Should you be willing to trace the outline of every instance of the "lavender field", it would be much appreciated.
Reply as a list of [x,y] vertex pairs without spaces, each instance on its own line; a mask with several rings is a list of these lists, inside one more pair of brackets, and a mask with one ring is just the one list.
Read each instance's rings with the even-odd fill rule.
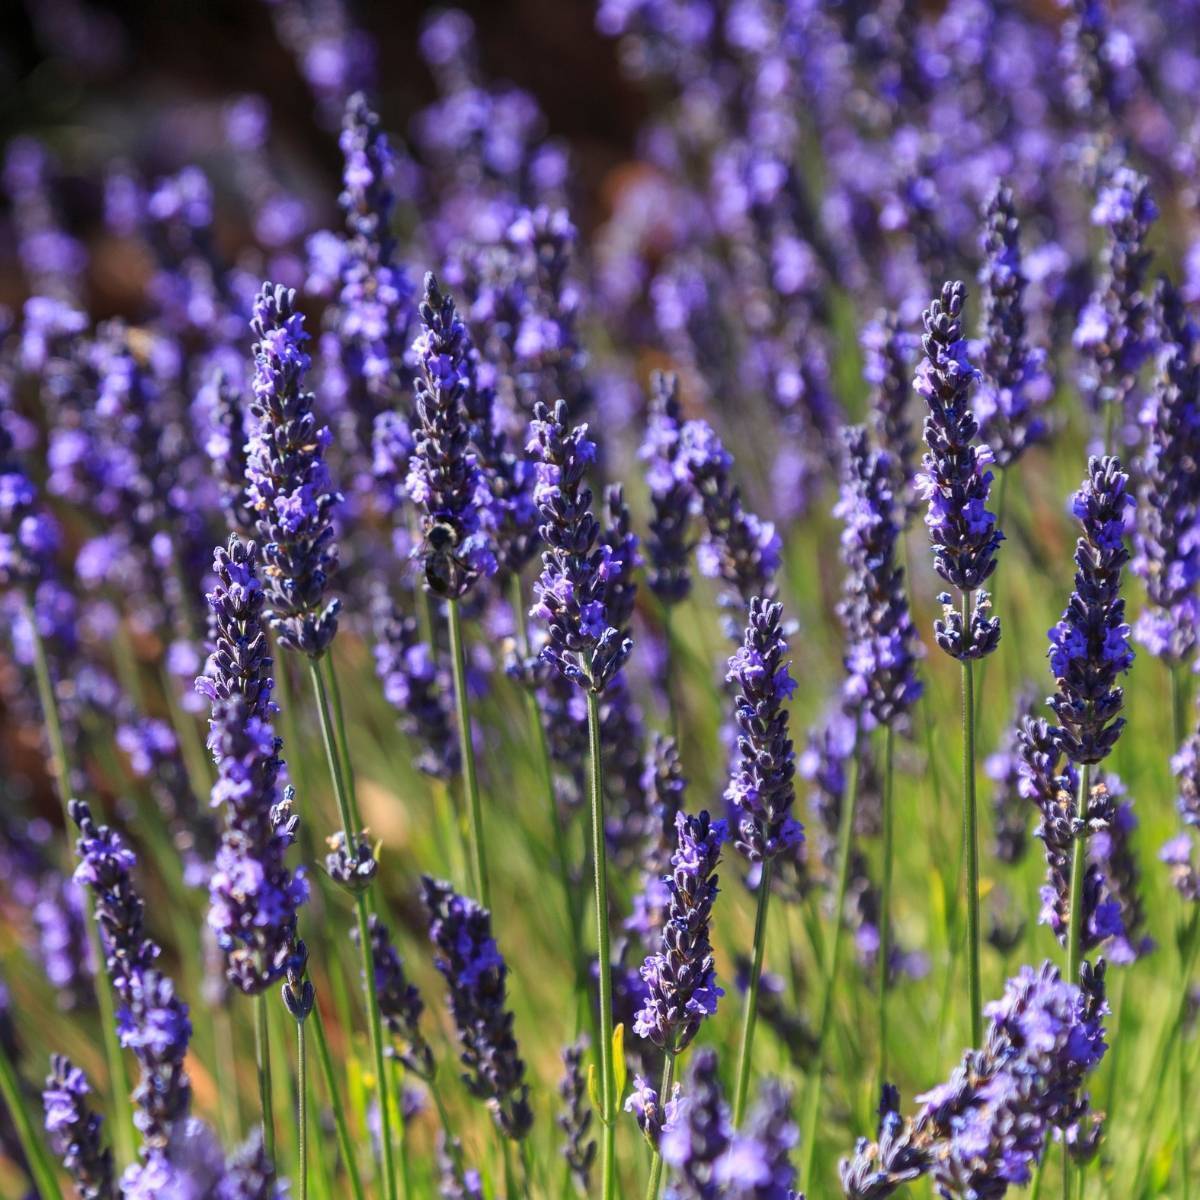
[[0,1196],[44,1200],[567,1200],[882,1200],[887,1197],[1191,1200],[1200,1161],[1200,715],[1200,8],[1141,0],[494,0],[458,8],[329,0],[152,5],[36,0],[3,18],[0,90]]

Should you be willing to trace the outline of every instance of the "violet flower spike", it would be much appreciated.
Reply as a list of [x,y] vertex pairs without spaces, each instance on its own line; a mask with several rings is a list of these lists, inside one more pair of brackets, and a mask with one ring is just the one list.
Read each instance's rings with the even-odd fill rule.
[[796,684],[789,671],[788,650],[782,631],[782,604],[757,597],[751,600],[742,647],[730,658],[726,679],[738,686],[735,716],[738,728],[737,759],[725,796],[737,815],[735,846],[752,862],[767,861],[795,846],[804,837],[802,825],[790,814],[795,797],[795,752],[789,732],[789,715],[785,705],[795,692]]
[[1057,625],[1050,632],[1050,663],[1057,687],[1050,703],[1061,727],[1059,737],[1069,759],[1076,764],[1094,765],[1107,757],[1126,723],[1120,715],[1124,693],[1117,680],[1131,668],[1134,657],[1120,589],[1121,570],[1130,557],[1124,541],[1126,509],[1134,505],[1128,478],[1116,457],[1090,458],[1087,475],[1071,506],[1083,529],[1075,550],[1075,589]]
[[76,1190],[81,1200],[112,1200],[114,1189],[112,1152],[103,1145],[101,1136],[102,1118],[91,1109],[87,1099],[91,1091],[84,1073],[64,1056],[56,1054],[51,1058],[51,1071],[42,1092],[46,1131],[53,1149]]
[[921,341],[925,356],[916,373],[915,386],[930,408],[923,427],[928,449],[916,481],[918,492],[930,504],[926,520],[934,553],[934,566],[939,575],[962,593],[968,613],[954,612],[947,595],[939,597],[946,608],[946,618],[934,625],[938,646],[959,660],[979,659],[994,651],[1000,636],[999,618],[989,618],[985,592],[970,606],[969,597],[983,586],[996,567],[995,554],[1003,537],[987,504],[993,475],[985,468],[991,457],[989,449],[973,444],[978,428],[967,394],[978,373],[968,360],[961,316],[967,290],[961,282],[947,282],[923,315],[925,332]]
[[646,432],[639,453],[645,462],[652,509],[646,546],[650,565],[648,586],[664,604],[675,604],[685,599],[692,589],[688,561],[690,549],[689,528],[693,495],[690,472],[684,459],[681,433],[682,425],[677,375],[655,371],[651,376],[650,408]]
[[1026,286],[1019,239],[1019,226],[1012,190],[999,183],[988,198],[984,211],[985,229],[982,240],[984,259],[979,276],[982,297],[980,379],[973,406],[979,420],[980,434],[990,447],[996,464],[1004,470],[1016,464],[1028,448],[1045,440],[1050,430],[1042,411],[1052,396],[1053,386],[1045,364],[1045,353],[1028,345],[1024,295]]
[[304,378],[310,366],[303,315],[297,310],[295,291],[265,283],[255,302],[251,327],[257,337],[251,413],[254,423],[248,449],[248,493],[262,550],[264,584],[268,621],[283,645],[315,659],[324,654],[336,634],[340,599],[326,599],[326,588],[339,563],[332,515],[342,496],[333,489],[323,456],[331,438],[328,429],[317,424],[312,393],[304,391]]
[[683,1051],[695,1037],[704,1018],[714,1013],[723,990],[718,987],[709,935],[711,912],[718,890],[715,872],[727,827],[723,820],[712,821],[706,811],[693,818],[680,811],[676,816],[678,847],[672,858],[672,871],[666,882],[669,898],[659,951],[646,959],[640,971],[649,993],[634,1023],[633,1031],[672,1054]]
[[513,1015],[505,1008],[507,969],[492,934],[490,913],[474,901],[456,893],[449,884],[424,876],[422,880],[422,898],[430,918],[430,937],[437,952],[434,963],[448,984],[451,1011],[459,1034],[464,1083],[471,1094],[486,1102],[501,1132],[517,1141],[528,1135],[534,1118],[529,1105],[524,1066],[512,1031]]
[[414,446],[407,483],[408,495],[421,511],[421,543],[412,553],[423,562],[426,585],[437,597],[461,600],[481,577],[493,575],[498,567],[489,531],[492,516],[487,483],[470,448],[470,428],[465,414],[466,393],[474,381],[467,362],[472,348],[464,325],[458,315],[452,298],[442,293],[432,272],[425,277],[425,297],[419,308],[422,330],[413,347],[419,368],[415,385],[416,420],[413,428]]
[[630,656],[633,642],[624,628],[614,624],[614,607],[622,598],[610,595],[608,579],[619,576],[626,567],[613,548],[600,541],[600,527],[591,509],[592,495],[584,477],[595,456],[595,445],[587,437],[586,424],[568,430],[566,404],[560,400],[553,413],[539,404],[531,428],[530,453],[538,463],[538,481],[535,496],[542,517],[541,534],[544,544],[542,573],[534,587],[536,602],[529,614],[547,624],[549,639],[541,652],[542,659],[578,686],[600,695]]

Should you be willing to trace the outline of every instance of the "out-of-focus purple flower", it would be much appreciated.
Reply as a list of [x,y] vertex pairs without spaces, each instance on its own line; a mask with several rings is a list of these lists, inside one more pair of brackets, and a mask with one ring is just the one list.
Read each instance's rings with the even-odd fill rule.
[[536,603],[529,614],[547,625],[550,638],[540,653],[543,660],[580,687],[599,694],[613,681],[631,652],[633,644],[625,628],[614,624],[624,594],[610,595],[610,579],[620,582],[627,568],[614,548],[600,538],[600,526],[591,510],[592,494],[584,479],[595,457],[596,447],[587,437],[586,424],[568,429],[566,403],[560,400],[553,412],[540,405],[531,426],[529,450],[537,462],[538,481],[534,496],[542,516],[543,568],[535,589]]
[[1090,458],[1088,473],[1073,500],[1072,510],[1083,526],[1075,551],[1075,589],[1057,625],[1050,632],[1050,666],[1058,687],[1050,702],[1061,727],[1059,734],[1067,756],[1076,764],[1096,764],[1109,754],[1125,723],[1120,715],[1124,695],[1117,679],[1131,667],[1134,657],[1120,591],[1120,571],[1130,557],[1124,541],[1126,509],[1135,504],[1118,459],[1108,456]]
[[509,1137],[520,1140],[530,1131],[533,1119],[524,1078],[525,1068],[512,1032],[513,1016],[505,1007],[507,967],[492,936],[490,912],[470,899],[457,894],[450,885],[426,876],[422,877],[422,897],[430,917],[430,937],[438,953],[434,962],[448,984],[451,1010],[459,1035],[464,1082],[471,1094],[487,1103],[499,1128]]
[[[434,1067],[432,1050],[420,1029],[420,1019],[425,1006],[417,987],[408,980],[387,926],[373,913],[368,920],[375,985],[381,1015],[389,1033],[399,1044],[396,1054],[405,1067],[425,1079],[431,1078]],[[357,929],[351,934],[357,942]]]
[[1022,792],[1022,761],[1020,751],[1020,731],[1022,720],[1033,716],[1035,705],[1033,698],[1027,691],[1019,696],[1013,722],[1005,729],[999,748],[984,761],[984,771],[993,784],[992,801],[995,857],[1001,862],[1012,865],[1023,861],[1028,845],[1029,821],[1028,797]]
[[265,283],[255,302],[252,329],[256,336],[251,435],[248,447],[248,494],[262,548],[268,618],[282,645],[317,658],[327,650],[337,632],[338,599],[326,599],[326,589],[338,563],[332,513],[342,498],[333,488],[323,456],[330,439],[328,429],[317,425],[312,394],[304,390],[304,377],[310,365],[303,315],[297,310],[295,291]]
[[372,600],[372,612],[376,671],[386,698],[400,716],[400,727],[418,746],[415,765],[424,773],[443,779],[452,777],[459,771],[459,747],[455,736],[449,707],[450,685],[445,672],[439,665],[434,647],[422,640],[417,619],[401,613],[384,586],[380,585]]
[[1041,411],[1052,396],[1052,381],[1045,364],[1045,353],[1028,345],[1025,306],[1026,279],[1021,258],[1018,221],[1012,190],[999,184],[989,197],[984,212],[985,228],[982,240],[984,259],[979,276],[982,295],[980,382],[973,400],[981,437],[990,447],[997,465],[1005,469],[1015,464],[1027,449],[1045,439],[1050,429]]
[[692,588],[688,567],[690,510],[692,503],[691,477],[683,457],[681,413],[678,396],[678,381],[675,375],[655,371],[651,378],[650,408],[646,432],[639,454],[646,463],[646,479],[649,487],[652,510],[649,524],[650,534],[646,544],[651,567],[648,580],[651,590],[667,605],[684,600]]
[[680,811],[676,817],[678,845],[672,860],[672,874],[667,878],[668,904],[658,952],[649,956],[640,970],[649,994],[634,1024],[634,1032],[673,1054],[685,1048],[695,1037],[705,1016],[714,1013],[723,990],[717,986],[709,933],[712,907],[718,891],[716,869],[725,832],[725,821],[711,821],[706,811],[693,818]]
[[734,595],[724,598],[728,605],[738,607],[748,605],[754,596],[770,597],[774,595],[774,577],[781,564],[782,542],[772,523],[763,521],[744,508],[739,487],[732,477],[733,460],[712,428],[704,420],[692,420],[685,424],[681,433],[682,463],[688,472],[705,522],[706,534],[697,547],[698,564],[702,574],[721,579]]
[[1154,350],[1154,332],[1150,298],[1146,293],[1146,272],[1151,256],[1144,244],[1158,211],[1149,193],[1149,180],[1123,165],[1101,186],[1091,221],[1106,230],[1107,240],[1103,253],[1101,277],[1096,289],[1081,312],[1074,334],[1074,344],[1084,360],[1080,382],[1093,411],[1107,413],[1106,420],[1119,429],[1136,415],[1130,410],[1140,371]]
[[1150,603],[1136,621],[1135,639],[1172,668],[1194,656],[1200,613],[1196,587],[1200,580],[1200,433],[1200,368],[1194,361],[1196,333],[1174,288],[1165,280],[1160,284],[1159,305],[1163,350],[1155,391],[1142,413],[1149,423],[1148,442],[1141,466],[1143,479],[1132,568],[1145,582]]
[[850,708],[868,713],[880,726],[904,722],[923,688],[915,673],[919,644],[910,615],[902,567],[897,561],[897,544],[900,536],[891,484],[896,472],[889,452],[870,448],[864,426],[845,428],[841,496],[833,512],[845,523],[840,544],[847,569],[839,611],[847,632],[845,697]]
[[592,1113],[584,1075],[583,1060],[587,1047],[587,1037],[582,1037],[573,1044],[563,1048],[562,1055],[564,1070],[558,1089],[563,1108],[556,1120],[564,1136],[562,1152],[571,1173],[581,1193],[587,1194],[598,1145],[592,1134]]
[[738,728],[738,755],[725,796],[737,815],[736,847],[752,862],[766,861],[780,855],[803,839],[803,826],[790,814],[795,796],[795,757],[786,705],[797,687],[789,672],[788,647],[782,632],[782,604],[756,597],[750,601],[743,645],[730,659],[726,679],[738,686],[735,716]]
[[423,330],[413,347],[419,366],[416,382],[416,423],[413,430],[414,447],[407,484],[409,496],[422,512],[422,544],[413,552],[423,560],[426,585],[437,596],[462,599],[480,578],[495,574],[497,564],[490,532],[493,523],[488,485],[470,448],[470,428],[466,415],[466,392],[473,382],[468,363],[472,344],[450,296],[442,293],[432,272],[425,277],[425,297],[419,308]]
[[53,1149],[82,1200],[111,1200],[114,1194],[112,1153],[103,1144],[101,1134],[102,1118],[91,1109],[87,1098],[91,1091],[84,1073],[63,1056],[55,1054],[51,1060],[51,1071],[42,1092],[46,1131]]
[[205,450],[210,460],[219,486],[222,506],[233,529],[240,532],[249,532],[254,526],[254,512],[250,504],[247,489],[247,434],[243,396],[222,370],[218,369],[206,386],[211,424]]
[[863,374],[871,389],[870,413],[872,427],[879,445],[889,456],[892,472],[892,493],[905,526],[918,505],[913,490],[917,450],[910,411],[912,358],[917,338],[901,329],[896,316],[884,312],[865,327],[860,338],[864,361]]
[[[917,491],[929,504],[926,521],[934,551],[934,565],[939,575],[967,598],[981,588],[996,567],[995,554],[1003,537],[987,504],[993,475],[986,468],[991,452],[972,443],[978,428],[968,397],[970,385],[979,375],[968,359],[962,321],[966,290],[962,282],[946,282],[923,316],[925,332],[921,341],[925,356],[916,373],[915,388],[929,406],[923,430],[928,450],[916,481]],[[999,618],[989,618],[986,593],[978,595],[969,614],[957,613],[945,599],[946,617],[934,625],[938,645],[957,659],[979,659],[995,650],[1000,635]]]

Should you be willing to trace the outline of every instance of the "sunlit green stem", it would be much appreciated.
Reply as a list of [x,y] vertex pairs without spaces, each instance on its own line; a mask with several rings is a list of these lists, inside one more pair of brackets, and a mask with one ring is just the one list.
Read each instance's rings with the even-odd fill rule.
[[356,1148],[350,1136],[345,1114],[346,1110],[340,1098],[336,1077],[325,1033],[323,1021],[319,1007],[315,1003],[310,1018],[313,1022],[316,1047],[335,1125],[335,1130],[341,1155],[349,1180],[354,1200],[364,1200],[364,1194],[355,1154]]
[[61,1200],[61,1193],[54,1168],[45,1145],[37,1132],[28,1112],[14,1065],[0,1040],[0,1092],[9,1111],[41,1200]]
[[[95,918],[93,897],[89,889],[85,889],[85,919],[90,947],[96,967],[96,990],[114,1114],[113,1133],[119,1163],[126,1164],[133,1162],[135,1155],[134,1130],[128,1075],[117,1032],[115,999]],[[41,636],[32,602],[26,598],[25,614],[34,653],[34,666],[39,698],[51,750],[52,762],[64,820],[64,832],[69,844],[74,828],[69,812],[72,784],[72,765],[67,749],[44,641]]]
[[[555,792],[553,771],[544,727],[536,695],[531,688],[522,688],[542,779],[542,784],[555,843],[555,854],[568,917],[573,983],[577,992],[583,987],[583,962],[581,917],[570,875],[570,863],[563,825]],[[530,649],[520,577],[514,572],[510,578],[510,600],[516,626],[518,650],[524,660],[529,657]]]
[[299,1200],[307,1200],[308,1187],[307,1134],[307,1088],[308,1090],[305,1021],[297,1021],[297,1119],[298,1133],[297,1156],[297,1189]]
[[[351,855],[357,843],[358,831],[355,826],[343,774],[341,756],[337,748],[326,687],[318,660],[310,659],[310,670],[330,775],[340,816],[342,821],[347,853]],[[377,1089],[381,1098],[385,1096],[387,1084],[381,1021],[372,955],[367,898],[363,892],[358,892],[354,897],[362,965],[363,986],[366,1002]],[[396,1200],[396,1179],[391,1130],[390,1105],[381,1101],[379,1108],[384,1181],[388,1200]]]
[[262,1118],[263,1146],[269,1160],[274,1161],[275,1153],[275,1128],[274,1124],[270,1046],[267,1016],[267,993],[261,993],[254,997],[256,1062]]
[[[674,1076],[677,1054],[672,1048],[665,1052],[660,1088],[658,1093],[660,1110],[667,1104],[670,1099]],[[656,1146],[653,1152],[651,1169],[644,1200],[657,1200],[659,1194],[663,1172],[663,1160]]]
[[881,880],[878,963],[879,970],[878,985],[879,1022],[878,1030],[879,1050],[879,1088],[888,1081],[888,1029],[887,1008],[890,985],[891,929],[891,898],[893,867],[894,821],[893,802],[893,729],[890,723],[885,729],[884,773],[882,803],[882,847],[883,859]]
[[470,720],[466,680],[465,651],[463,641],[459,603],[458,599],[448,599],[447,604],[448,621],[453,671],[456,715],[458,727],[464,789],[470,824],[470,855],[477,894],[484,907],[490,909],[490,892],[485,858],[482,814]]
[[[1079,985],[1082,956],[1083,912],[1084,883],[1087,864],[1087,815],[1090,793],[1091,766],[1085,762],[1080,769],[1075,813],[1079,828],[1073,843],[1070,882],[1069,918],[1067,964],[1067,979],[1071,984]],[[1071,1159],[1064,1142],[1063,1153],[1063,1200],[1071,1200],[1074,1176]]]
[[733,1110],[735,1128],[740,1127],[745,1111],[752,1057],[752,1048],[757,1018],[758,1000],[767,931],[767,915],[771,890],[772,860],[766,859],[762,864],[757,900],[751,970],[745,1004]]
[[[964,855],[966,864],[968,964],[968,990],[970,1013],[971,1045],[980,1048],[982,1041],[982,994],[980,964],[979,868],[975,764],[975,708],[973,662],[965,657],[962,661],[962,744],[963,766],[963,823]],[[962,637],[969,637],[971,595],[964,592],[962,598]]]
[[827,947],[824,984],[816,1044],[807,1085],[807,1104],[803,1145],[804,1169],[801,1178],[813,1195],[818,1194],[813,1177],[822,1074],[840,963],[845,902],[848,889],[851,845],[858,801],[859,779],[858,747],[856,743],[851,759],[848,786],[840,817],[837,852],[837,880],[833,913],[833,926]]
[[595,692],[589,691],[587,697],[590,761],[591,830],[594,874],[598,953],[600,1032],[602,1152],[601,1161],[603,1199],[612,1200],[615,1174],[615,1090],[612,1057],[613,1024],[605,819],[602,779],[602,757],[599,698]]

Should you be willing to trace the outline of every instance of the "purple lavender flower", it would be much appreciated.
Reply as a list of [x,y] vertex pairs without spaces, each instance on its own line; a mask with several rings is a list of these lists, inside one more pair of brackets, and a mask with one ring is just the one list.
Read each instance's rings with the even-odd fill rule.
[[439,1131],[437,1140],[438,1194],[441,1200],[483,1200],[484,1195],[480,1173],[475,1169],[464,1166],[461,1145],[457,1138],[449,1141],[444,1132]]
[[650,413],[640,455],[647,462],[646,475],[652,508],[647,551],[651,567],[648,580],[650,588],[664,604],[675,604],[686,598],[691,589],[688,561],[690,546],[688,531],[692,498],[691,477],[683,457],[681,413],[678,396],[678,381],[676,375],[655,371],[651,377]]
[[1050,431],[1041,411],[1052,395],[1052,382],[1045,366],[1045,353],[1028,345],[1024,295],[1026,284],[1019,243],[1019,226],[1012,191],[1004,185],[997,185],[985,205],[983,244],[984,260],[978,276],[982,292],[982,343],[980,384],[973,401],[982,437],[990,446],[995,462],[1004,469],[1016,463],[1029,447],[1043,441]]
[[847,571],[839,612],[847,631],[845,695],[850,708],[866,711],[880,726],[903,722],[923,690],[915,670],[919,642],[908,609],[903,567],[897,564],[897,543],[900,536],[891,486],[895,468],[887,450],[870,450],[864,426],[851,426],[842,432],[845,446],[841,497],[833,512],[845,522],[840,544]]
[[78,830],[76,879],[91,889],[108,970],[119,1002],[117,1021],[121,1045],[134,1051],[142,1074],[133,1096],[139,1110],[134,1120],[143,1136],[143,1156],[149,1157],[167,1145],[175,1125],[187,1115],[192,1090],[184,1063],[191,1032],[187,1006],[177,997],[171,980],[153,967],[161,949],[145,934],[144,905],[132,882],[132,871],[137,860],[118,833],[105,826],[96,826],[86,803],[72,799],[69,813]]
[[[35,486],[20,462],[7,421],[0,418],[0,590],[33,587],[51,572],[60,537],[57,524],[40,504]],[[6,415],[9,406],[5,399],[0,398],[0,417]],[[7,391],[9,381],[0,379],[0,387]]]
[[788,727],[790,718],[784,703],[796,692],[786,659],[788,648],[782,632],[782,604],[756,597],[750,601],[743,644],[730,659],[726,679],[739,687],[735,713],[738,730],[738,757],[725,795],[737,814],[736,847],[752,862],[768,861],[803,840],[803,826],[790,814],[795,795],[795,754]]
[[274,735],[271,667],[263,615],[266,598],[257,578],[258,553],[255,544],[232,535],[227,548],[217,548],[213,563],[218,582],[208,597],[216,641],[207,674],[197,681],[197,689],[213,702],[208,743],[219,773],[213,789],[213,804],[225,811],[225,825],[209,885],[210,899],[209,924],[226,956],[228,978],[243,991],[256,994],[284,976],[295,936],[298,909],[308,897],[303,870],[292,873],[286,863],[287,850],[295,839],[295,819],[291,814],[291,788],[280,795],[281,740]]
[[1094,224],[1105,227],[1108,237],[1102,260],[1102,273],[1097,288],[1081,312],[1073,343],[1084,359],[1080,382],[1093,411],[1107,411],[1109,422],[1131,420],[1136,416],[1130,409],[1139,374],[1154,348],[1151,302],[1145,291],[1146,270],[1151,257],[1144,244],[1158,211],[1149,194],[1149,180],[1123,165],[1102,185],[1091,217]]
[[942,1195],[1003,1197],[1010,1186],[1028,1183],[1054,1129],[1063,1130],[1069,1143],[1088,1115],[1088,1098],[1082,1089],[1086,1075],[1097,1066],[1105,1051],[1103,1017],[1106,1013],[1103,963],[1094,969],[1085,964],[1082,988],[1064,982],[1048,961],[1037,972],[1027,966],[1009,983],[1003,999],[985,1007],[990,1023],[983,1047],[968,1051],[950,1080],[916,1099],[922,1106],[909,1121],[901,1121],[895,1090],[886,1089],[877,1142],[860,1139],[853,1158],[840,1163],[842,1187],[847,1200],[883,1200],[903,1185],[929,1173]]
[[[371,914],[368,919],[375,985],[381,1016],[389,1033],[399,1045],[397,1056],[407,1069],[426,1079],[431,1078],[434,1067],[432,1050],[420,1029],[420,1019],[424,1009],[424,1003],[417,988],[408,979],[387,927],[378,916]],[[357,943],[357,929],[351,933]]]
[[421,639],[417,618],[402,614],[385,587],[381,584],[373,596],[371,609],[375,636],[374,651],[376,673],[382,684],[385,697],[400,715],[400,727],[419,747],[415,762],[419,770],[435,778],[452,778],[460,768],[459,751],[449,707],[449,685],[437,661],[434,648]]
[[796,1172],[789,1158],[798,1141],[798,1131],[790,1113],[790,1093],[772,1080],[765,1081],[743,1130],[734,1132],[718,1078],[716,1054],[708,1047],[695,1052],[687,1081],[678,1095],[665,1105],[665,1126],[659,1140],[661,1153],[672,1174],[666,1195],[673,1200],[803,1200],[803,1194],[795,1191]]
[[1076,764],[1096,764],[1109,754],[1125,723],[1119,714],[1123,705],[1123,691],[1117,679],[1130,668],[1134,658],[1119,590],[1121,568],[1130,558],[1124,542],[1125,510],[1135,502],[1128,490],[1128,478],[1115,457],[1090,458],[1087,476],[1073,500],[1073,511],[1084,529],[1075,549],[1075,588],[1058,624],[1050,631],[1050,665],[1058,687],[1050,702],[1061,727],[1059,735],[1068,758]]
[[581,1037],[575,1043],[564,1048],[562,1054],[564,1069],[558,1090],[564,1106],[556,1121],[564,1135],[562,1153],[579,1190],[584,1195],[588,1194],[591,1174],[597,1151],[597,1144],[594,1137],[590,1136],[592,1125],[592,1112],[584,1078],[583,1060],[587,1047],[587,1037]]
[[528,1086],[524,1080],[525,1068],[512,1032],[513,1016],[505,1007],[507,968],[491,932],[491,914],[473,900],[457,894],[449,884],[422,876],[422,897],[430,917],[430,937],[438,952],[434,962],[449,986],[451,1010],[459,1035],[464,1084],[473,1095],[487,1103],[499,1128],[508,1136],[518,1140],[526,1136],[532,1125],[533,1115],[528,1103]]
[[[636,1121],[641,1132],[651,1146],[657,1150],[667,1116],[666,1109],[671,1104],[669,1099],[666,1104],[661,1103],[657,1090],[642,1074],[635,1074],[632,1089],[624,1103],[624,1111],[631,1113]],[[675,1083],[672,1096],[678,1098],[681,1084]]]
[[1195,467],[1200,458],[1200,367],[1193,360],[1195,336],[1177,292],[1164,280],[1160,289],[1160,323],[1163,328],[1163,354],[1155,391],[1143,414],[1149,417],[1149,438],[1141,469],[1144,480],[1132,568],[1145,582],[1150,603],[1135,622],[1135,639],[1171,668],[1192,658],[1200,612],[1196,590],[1200,577],[1200,474]]
[[743,507],[740,490],[731,475],[733,461],[715,432],[704,420],[686,422],[681,434],[682,461],[688,472],[705,521],[706,534],[696,549],[701,574],[721,579],[734,594],[723,599],[730,606],[747,605],[754,596],[771,597],[774,593],[774,577],[781,564],[782,543],[772,523],[761,520]]
[[538,463],[538,481],[535,496],[543,520],[540,530],[545,546],[541,576],[535,585],[536,603],[529,614],[547,624],[549,637],[540,657],[573,683],[600,694],[616,676],[631,652],[633,643],[624,628],[614,624],[616,606],[624,607],[624,592],[610,596],[609,578],[620,578],[625,565],[610,545],[600,540],[600,527],[591,510],[592,494],[585,481],[585,473],[595,457],[595,445],[586,438],[586,424],[568,430],[566,403],[560,400],[552,414],[541,404],[531,425],[529,450]]
[[634,1032],[673,1054],[683,1049],[696,1037],[704,1017],[714,1013],[723,991],[716,984],[715,968],[709,936],[710,915],[719,888],[715,872],[726,831],[725,821],[711,821],[706,811],[693,818],[680,811],[676,816],[678,847],[672,858],[672,872],[667,881],[668,907],[658,952],[649,956],[640,970],[649,993],[634,1023]]
[[205,446],[220,492],[222,507],[232,528],[240,532],[247,532],[254,526],[254,513],[247,491],[247,453],[248,433],[246,428],[243,399],[238,389],[223,370],[217,369],[207,385],[211,427]]
[[1028,843],[1029,821],[1028,798],[1022,791],[1022,760],[1020,752],[1020,733],[1023,721],[1033,717],[1035,703],[1031,693],[1023,692],[1018,698],[1014,720],[1006,729],[999,748],[985,760],[984,771],[993,784],[992,801],[994,840],[994,854],[999,861],[1011,865],[1016,864],[1024,859]]
[[422,511],[422,545],[413,552],[423,558],[426,584],[436,596],[459,599],[468,593],[478,579],[494,574],[498,567],[488,529],[492,519],[488,485],[470,448],[470,429],[465,412],[466,392],[473,382],[468,362],[472,344],[450,296],[442,294],[431,272],[425,277],[425,297],[419,308],[423,331],[413,346],[420,366],[416,381],[416,424],[413,431],[415,444],[407,484],[409,495]]
[[[923,430],[928,450],[916,481],[918,492],[930,504],[926,520],[934,550],[934,566],[941,577],[968,597],[982,587],[996,567],[995,553],[1003,536],[995,526],[995,517],[986,507],[993,474],[984,469],[991,457],[989,449],[971,444],[978,427],[968,399],[968,389],[978,374],[967,359],[967,343],[963,337],[962,314],[966,291],[962,282],[947,282],[922,316],[925,330],[922,343],[925,356],[916,373],[915,388],[930,406]],[[934,625],[938,645],[955,659],[979,659],[995,650],[1000,634],[999,619],[989,618],[986,593],[981,593],[969,614],[956,613],[943,593],[946,617]]]
[[55,1054],[51,1060],[51,1070],[42,1093],[46,1129],[52,1148],[62,1164],[81,1200],[109,1200],[114,1194],[112,1153],[103,1144],[101,1136],[102,1118],[91,1110],[87,1097],[91,1091],[84,1073],[63,1056]]
[[265,283],[255,302],[251,327],[257,337],[251,411],[254,423],[248,447],[248,495],[262,547],[268,618],[282,645],[316,658],[327,650],[337,632],[338,599],[325,600],[326,587],[339,562],[331,515],[342,497],[333,490],[323,456],[330,439],[328,429],[317,425],[312,394],[304,390],[304,377],[310,365],[303,315],[296,309],[295,291]]
[[917,507],[913,490],[917,448],[909,410],[911,393],[911,359],[916,343],[915,336],[901,330],[896,316],[884,312],[864,328],[860,339],[864,360],[863,375],[871,390],[870,411],[872,427],[879,445],[888,453],[892,471],[892,493],[905,525]]

